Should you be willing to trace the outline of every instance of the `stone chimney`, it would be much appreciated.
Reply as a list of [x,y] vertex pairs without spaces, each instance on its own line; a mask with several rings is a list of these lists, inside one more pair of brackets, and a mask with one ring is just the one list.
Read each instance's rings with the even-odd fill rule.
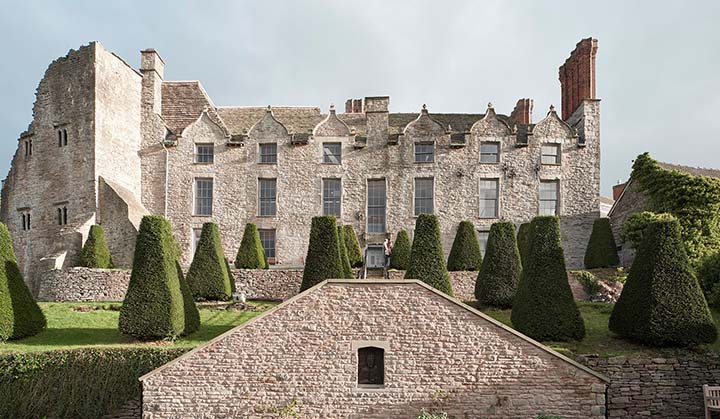
[[162,102],[162,83],[164,76],[164,69],[165,63],[158,53],[153,49],[146,49],[141,52],[141,62],[140,71],[143,76],[142,87],[142,103],[143,111],[150,110],[157,114],[161,114]]
[[598,45],[598,41],[593,38],[587,38],[580,41],[565,62],[559,69],[559,78],[561,85],[562,107],[562,120],[568,120],[580,105],[584,99],[596,99],[595,82],[595,62]]
[[388,141],[389,104],[389,96],[379,96],[375,97],[365,97],[364,102],[364,111],[366,115],[367,137],[367,142],[369,146],[374,146],[378,145],[385,146]]
[[524,99],[519,99],[514,109],[510,115],[510,118],[514,120],[520,124],[531,124],[532,120],[533,100],[529,98],[522,98]]

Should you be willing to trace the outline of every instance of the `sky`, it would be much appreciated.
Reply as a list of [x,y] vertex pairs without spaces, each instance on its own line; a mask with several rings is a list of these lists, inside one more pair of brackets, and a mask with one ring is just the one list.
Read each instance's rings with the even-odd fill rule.
[[216,105],[314,105],[326,111],[332,102],[343,110],[345,99],[389,94],[391,112],[417,112],[425,102],[430,112],[483,113],[490,101],[499,113],[510,114],[518,98],[534,98],[534,122],[544,118],[551,103],[560,108],[559,68],[579,40],[591,36],[600,40],[597,58],[597,97],[601,99],[601,193],[610,196],[612,185],[628,177],[634,156],[646,151],[660,161],[720,169],[720,1],[521,1],[499,0],[467,1],[314,0],[220,1],[16,1],[0,0],[0,36],[4,59],[0,65],[0,178],[6,175],[21,132],[30,124],[36,88],[51,61],[91,41],[97,41],[138,68],[141,48],[156,48],[166,63],[165,80],[200,80]]

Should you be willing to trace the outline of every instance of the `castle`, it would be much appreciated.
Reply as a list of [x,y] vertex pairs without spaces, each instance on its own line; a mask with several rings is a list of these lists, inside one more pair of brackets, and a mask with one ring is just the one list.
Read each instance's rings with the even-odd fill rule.
[[9,174],[3,184],[0,217],[8,226],[25,279],[35,293],[41,272],[74,266],[91,224],[103,225],[116,266],[131,267],[137,229],[144,214],[162,214],[170,220],[182,249],[182,263],[189,265],[202,224],[211,220],[219,225],[228,259],[233,260],[246,222],[256,223],[269,261],[277,266],[302,266],[312,216],[334,213],[342,223],[353,225],[372,265],[380,263],[382,240],[403,228],[412,233],[418,213],[438,214],[444,250],[448,253],[459,221],[472,220],[484,243],[491,224],[501,219],[522,223],[539,214],[559,214],[568,267],[580,267],[593,222],[599,215],[600,152],[599,101],[595,96],[595,60],[597,40],[590,38],[580,41],[560,69],[562,114],[552,108],[538,122],[533,122],[531,99],[522,99],[508,116],[496,113],[492,105],[478,114],[433,113],[424,104],[418,113],[391,113],[387,95],[347,100],[343,114],[330,107],[328,114],[315,107],[254,107],[216,106],[198,81],[165,81],[163,59],[152,48],[142,51],[139,71],[95,41],[51,63],[38,87],[31,125],[20,136]]

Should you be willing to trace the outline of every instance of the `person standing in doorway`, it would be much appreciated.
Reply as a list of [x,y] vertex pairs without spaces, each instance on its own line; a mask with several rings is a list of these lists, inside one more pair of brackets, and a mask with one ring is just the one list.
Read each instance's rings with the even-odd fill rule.
[[385,270],[387,270],[389,266],[390,259],[392,251],[392,245],[389,234],[385,240],[383,245],[384,251],[384,266]]

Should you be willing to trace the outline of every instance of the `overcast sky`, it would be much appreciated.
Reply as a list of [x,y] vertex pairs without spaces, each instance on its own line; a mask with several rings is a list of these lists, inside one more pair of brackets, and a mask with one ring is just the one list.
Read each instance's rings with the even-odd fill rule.
[[95,39],[137,68],[140,49],[154,47],[165,60],[167,80],[200,79],[216,105],[316,105],[326,111],[331,102],[341,107],[347,98],[390,94],[390,112],[418,111],[425,102],[431,112],[482,113],[490,101],[500,113],[509,114],[518,98],[529,97],[535,100],[534,122],[544,117],[550,104],[561,105],[558,69],[580,39],[591,36],[599,39],[597,66],[597,95],[601,100],[602,193],[608,196],[615,181],[627,178],[633,157],[646,150],[659,160],[681,164],[720,168],[720,1],[425,1],[209,1],[21,1],[2,0],[0,18],[3,59],[0,70],[0,176],[5,177],[20,134],[31,120],[35,89],[50,61]]

